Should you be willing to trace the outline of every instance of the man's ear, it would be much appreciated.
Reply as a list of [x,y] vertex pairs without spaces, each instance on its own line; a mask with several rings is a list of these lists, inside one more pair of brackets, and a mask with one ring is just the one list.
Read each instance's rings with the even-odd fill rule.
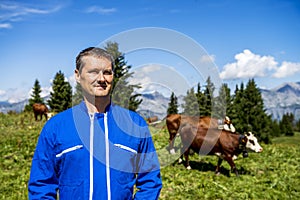
[[74,72],[76,73],[74,73],[76,82],[79,84],[80,84],[80,74],[79,70],[75,69],[75,71]]

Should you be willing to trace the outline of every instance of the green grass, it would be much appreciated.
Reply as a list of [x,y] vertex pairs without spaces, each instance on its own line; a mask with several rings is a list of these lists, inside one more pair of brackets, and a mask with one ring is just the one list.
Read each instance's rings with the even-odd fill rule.
[[[213,156],[199,156],[195,154],[190,157],[192,170],[186,170],[183,164],[178,164],[176,160],[179,155],[171,156],[166,149],[168,145],[168,134],[164,124],[158,124],[154,127],[150,127],[155,145],[157,149],[162,168],[161,171],[163,183],[160,199],[250,199],[300,199],[300,133],[296,133],[294,137],[285,137],[275,138],[272,145],[266,145],[262,144],[264,150],[261,154],[250,153],[248,158],[239,157],[235,162],[241,176],[236,177],[235,174],[230,172],[230,166],[224,161],[221,170],[221,175],[217,176],[214,173],[215,167],[217,163],[217,157]],[[0,165],[1,169],[0,176],[1,183],[0,188],[0,200],[5,199],[18,200],[27,199],[27,186],[30,170],[31,160],[38,136],[44,122],[34,122],[32,114],[14,114],[8,115],[0,114]],[[179,144],[179,139],[177,139],[175,144]]]

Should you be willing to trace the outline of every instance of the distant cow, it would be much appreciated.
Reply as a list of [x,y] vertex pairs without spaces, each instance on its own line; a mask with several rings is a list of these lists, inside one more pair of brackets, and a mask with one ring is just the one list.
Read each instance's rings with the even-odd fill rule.
[[147,118],[147,121],[149,124],[154,122],[158,121],[158,117],[156,116],[151,117]]
[[38,116],[40,116],[40,120],[42,120],[42,116],[44,115],[47,121],[48,119],[48,109],[46,105],[41,103],[34,103],[32,107],[33,107],[33,110],[36,122],[38,120]]
[[208,117],[189,116],[177,114],[168,114],[166,118],[166,124],[168,129],[169,135],[169,150],[171,154],[174,154],[175,153],[174,144],[175,138],[181,125],[187,123],[196,124],[200,127],[207,128],[217,128],[218,126],[218,120],[214,118]]
[[256,152],[262,152],[263,148],[259,144],[256,137],[250,132],[244,135],[235,134],[229,131],[212,128],[208,129],[209,128],[199,127],[187,123],[179,130],[181,138],[182,144],[182,148],[181,150],[184,156],[187,169],[191,168],[189,164],[189,150],[191,149],[195,152],[199,152],[199,154],[206,155],[217,155],[219,158],[218,163],[216,169],[216,174],[220,174],[220,166],[223,160],[226,160],[231,167],[231,169],[238,177],[238,172],[232,157],[236,156],[246,149]]

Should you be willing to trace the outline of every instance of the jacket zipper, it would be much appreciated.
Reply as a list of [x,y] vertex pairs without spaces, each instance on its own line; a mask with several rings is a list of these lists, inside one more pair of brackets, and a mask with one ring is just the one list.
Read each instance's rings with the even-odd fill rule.
[[106,180],[107,186],[107,199],[110,200],[111,200],[111,195],[110,178],[110,168],[109,151],[109,146],[108,131],[107,114],[108,113],[104,113],[104,122],[105,136],[105,140],[106,156],[106,178],[107,182]]
[[[108,132],[107,113],[104,113],[104,122],[105,138],[105,142],[106,160],[106,173],[107,195],[107,199],[110,200],[111,200],[111,196],[110,177],[110,170],[109,151],[109,145]],[[94,113],[90,113],[90,156],[90,178],[89,199],[92,200],[93,198],[93,152],[94,134],[94,118],[95,114]]]

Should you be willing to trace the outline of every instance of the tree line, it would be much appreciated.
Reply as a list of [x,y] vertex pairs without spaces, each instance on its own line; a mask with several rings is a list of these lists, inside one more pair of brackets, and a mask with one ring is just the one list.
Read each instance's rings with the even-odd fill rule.
[[[272,119],[271,115],[267,115],[261,93],[256,84],[254,79],[250,79],[245,86],[244,83],[237,85],[233,94],[232,95],[230,89],[226,83],[222,84],[217,96],[214,96],[215,87],[209,76],[205,82],[207,83],[202,87],[199,82],[197,86],[198,87],[189,89],[183,99],[184,103],[182,105],[183,111],[181,114],[192,116],[211,116],[220,119],[224,119],[225,116],[229,116],[236,128],[237,132],[242,133],[250,131],[254,133],[260,140],[270,144],[271,138],[284,135],[289,136],[293,136],[295,131],[300,131],[300,119],[296,123],[293,114],[288,113],[283,115],[283,118],[279,121]],[[170,101],[167,110],[167,114],[171,114],[178,113],[178,99],[173,92],[170,97]]]

